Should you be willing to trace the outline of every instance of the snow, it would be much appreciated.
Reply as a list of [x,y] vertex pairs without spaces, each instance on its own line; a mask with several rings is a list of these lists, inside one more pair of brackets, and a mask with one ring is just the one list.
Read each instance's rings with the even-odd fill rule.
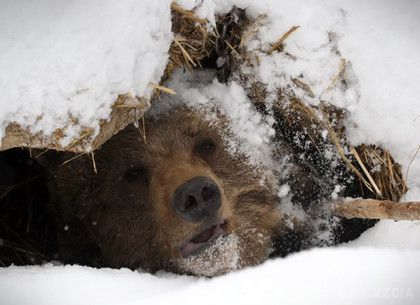
[[[419,134],[420,130],[420,105],[419,101],[420,91],[420,70],[419,66],[420,58],[420,29],[419,24],[420,2],[407,0],[402,2],[382,1],[357,2],[348,7],[348,28],[345,35],[340,43],[340,47],[352,60],[354,70],[361,86],[361,98],[351,115],[354,124],[348,134],[355,144],[363,142],[376,143],[388,149],[397,162],[403,166],[403,172],[407,173],[407,168],[414,156],[417,148],[420,144]],[[406,195],[405,200],[420,200],[420,155],[416,156],[410,168],[407,183],[410,190]],[[368,44],[364,47],[357,47],[357,41]]]
[[[255,17],[262,13],[269,12],[259,38],[248,41],[249,47],[266,49],[293,25],[301,26],[288,39],[284,49],[297,58],[295,62],[275,54],[271,57],[261,54],[261,65],[256,75],[271,86],[290,85],[297,92],[316,105],[322,99],[349,110],[348,136],[354,145],[361,143],[376,143],[389,150],[406,174],[410,163],[406,200],[420,200],[420,153],[414,158],[416,149],[420,144],[420,67],[420,2],[413,0],[396,1],[384,0],[358,1],[308,0],[261,1],[241,0],[181,0],[180,4],[189,9],[198,5],[198,15],[211,19],[215,12],[228,12],[233,4],[244,7]],[[98,120],[108,118],[111,105],[117,94],[128,92],[147,97],[150,93],[147,82],[158,82],[166,62],[170,38],[169,1],[143,1],[140,7],[137,1],[59,1],[45,0],[34,2],[0,0],[0,88],[2,95],[0,102],[0,136],[8,122],[15,121],[36,131],[42,130],[47,134],[66,125],[69,113],[87,126],[97,127]],[[95,269],[77,266],[11,267],[0,269],[0,304],[181,304],[233,302],[244,304],[331,304],[420,304],[420,222],[381,221],[355,241],[339,247],[306,251],[286,258],[268,261],[262,265],[208,280],[162,273],[153,275],[125,270]],[[210,79],[207,86],[189,83],[178,83],[175,76],[172,85],[180,89],[178,99],[197,98],[193,103],[227,100],[232,102],[226,112],[233,121],[233,130],[237,131],[254,156],[264,155],[272,132],[270,123],[257,116],[250,126],[244,118],[253,117],[254,112],[238,84],[224,85]],[[346,58],[349,87],[327,90],[341,63],[341,58]],[[313,91],[313,98],[292,83],[288,75],[298,78],[302,75]],[[280,189],[280,196],[288,196],[288,185]],[[68,138],[78,131],[68,130]]]
[[272,126],[272,122],[266,122],[260,113],[258,113],[246,94],[244,89],[238,83],[233,81],[229,84],[223,84],[216,80],[214,72],[208,71],[203,71],[192,73],[184,73],[180,69],[173,74],[171,81],[165,84],[177,92],[176,96],[163,97],[162,102],[151,109],[149,115],[158,115],[162,112],[168,111],[172,107],[178,105],[185,105],[196,109],[203,108],[206,114],[205,117],[209,122],[216,121],[217,111],[229,118],[229,126],[224,135],[228,150],[233,156],[238,152],[248,157],[250,164],[255,166],[264,165],[271,169],[274,165],[271,159],[271,154],[272,148],[270,144],[275,132]]
[[339,249],[317,249],[300,253],[286,258],[268,261],[261,266],[231,273],[225,276],[211,279],[200,279],[184,276],[177,276],[166,274],[150,275],[127,270],[97,269],[75,266],[12,267],[0,269],[0,296],[3,304],[33,305],[80,304],[98,305],[117,304],[121,305],[136,304],[210,304],[221,303],[260,304],[340,304],[418,304],[420,296],[420,273],[415,270],[420,270],[419,251],[408,251],[365,248],[341,248]]
[[140,6],[136,0],[111,1],[113,0],[71,1],[42,0],[38,1],[12,0],[0,0],[0,7],[0,109],[0,139],[4,136],[6,127],[14,121],[34,133],[41,131],[47,136],[59,128],[64,128],[64,137],[59,144],[65,146],[78,136],[82,128],[92,128],[98,133],[100,120],[109,120],[111,111],[111,106],[119,94],[131,93],[147,99],[153,90],[147,86],[149,82],[159,83],[168,59],[168,50],[172,38],[169,5],[168,1],[144,0]]
[[420,222],[406,221],[401,221],[397,222],[389,220],[384,220],[379,222],[376,226],[367,230],[357,239],[347,244],[346,246],[357,247],[391,248],[408,250],[413,249],[420,250]]

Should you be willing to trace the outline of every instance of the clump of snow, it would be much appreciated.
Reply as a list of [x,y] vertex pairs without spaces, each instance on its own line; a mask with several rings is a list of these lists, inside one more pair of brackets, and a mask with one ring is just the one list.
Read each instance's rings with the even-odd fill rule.
[[289,194],[290,190],[290,186],[288,184],[284,184],[280,186],[278,192],[278,197],[280,198],[285,197]]
[[98,133],[100,120],[109,120],[112,105],[119,94],[131,93],[141,97],[149,98],[152,91],[147,82],[159,82],[167,63],[169,46],[172,39],[169,1],[144,0],[140,6],[138,1],[130,0],[117,1],[105,0],[82,1],[44,0],[33,2],[21,0],[7,0],[1,2],[0,15],[0,141],[5,133],[5,128],[14,121],[24,128],[28,127],[32,133],[42,132],[47,136],[52,134],[58,127],[64,129],[64,137],[61,141],[61,146],[65,146],[78,135],[82,128],[91,127]]

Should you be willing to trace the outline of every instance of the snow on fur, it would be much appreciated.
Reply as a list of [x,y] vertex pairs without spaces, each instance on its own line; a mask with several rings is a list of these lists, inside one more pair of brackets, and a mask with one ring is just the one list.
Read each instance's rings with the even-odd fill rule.
[[244,89],[237,83],[223,84],[216,79],[215,73],[209,71],[205,71],[190,73],[185,73],[179,70],[174,73],[171,80],[167,85],[178,93],[174,96],[164,97],[161,103],[154,106],[149,113],[149,115],[159,115],[161,112],[170,111],[172,106],[183,105],[198,109],[205,109],[206,114],[206,118],[209,122],[216,121],[217,110],[229,119],[230,135],[225,134],[225,139],[229,152],[233,155],[238,151],[248,157],[251,164],[256,166],[263,165],[271,169],[274,165],[271,157],[272,151],[271,142],[274,135],[273,120],[266,120],[255,108],[247,96]]

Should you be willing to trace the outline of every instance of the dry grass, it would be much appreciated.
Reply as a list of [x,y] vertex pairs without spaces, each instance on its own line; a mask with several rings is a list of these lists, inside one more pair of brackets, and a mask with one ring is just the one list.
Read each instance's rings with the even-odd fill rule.
[[193,11],[185,10],[180,7],[176,2],[172,2],[171,6],[172,14],[172,30],[175,34],[175,38],[170,47],[169,54],[170,55],[168,64],[165,71],[165,78],[169,78],[174,70],[181,67],[188,70],[201,67],[201,62],[204,58],[208,57],[214,48],[216,34],[212,31],[208,32],[209,24],[206,19],[202,19],[196,16]]
[[177,93],[174,90],[167,87],[150,82],[149,81],[149,86],[155,89],[168,94],[174,95]]
[[[343,110],[321,103],[319,107],[311,106],[298,99],[294,99],[289,103],[280,103],[276,105],[276,110],[281,112],[283,118],[287,121],[286,124],[297,130],[297,132],[303,134],[311,141],[318,153],[322,153],[327,148],[328,144],[332,144],[339,156],[350,172],[351,172],[361,181],[361,186],[367,189],[374,198],[398,201],[407,190],[404,178],[402,174],[400,165],[396,163],[388,151],[380,147],[373,145],[367,145],[363,144],[356,147],[352,146],[345,137],[345,130],[342,124],[346,114]],[[328,140],[326,141],[321,135],[325,129],[328,133]]]
[[282,35],[273,45],[267,53],[270,55],[275,51],[278,50],[282,50],[284,42],[285,42],[288,37],[300,27],[301,26],[292,26],[289,30]]

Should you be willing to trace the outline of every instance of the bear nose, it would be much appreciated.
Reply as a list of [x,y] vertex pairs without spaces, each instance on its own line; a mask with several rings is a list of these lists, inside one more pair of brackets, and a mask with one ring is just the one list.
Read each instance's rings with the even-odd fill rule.
[[206,177],[198,176],[189,180],[180,186],[174,193],[173,206],[174,210],[187,221],[192,222],[198,222],[215,217],[217,212],[221,205],[221,195],[218,187],[214,181]]

